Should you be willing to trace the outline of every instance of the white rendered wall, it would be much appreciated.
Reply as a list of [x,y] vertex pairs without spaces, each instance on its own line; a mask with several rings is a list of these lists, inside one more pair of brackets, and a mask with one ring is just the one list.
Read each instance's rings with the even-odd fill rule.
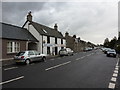
[[[44,46],[43,44],[43,54],[46,54],[47,56],[47,46]],[[45,39],[45,44],[47,44],[47,36],[43,36],[43,42]]]
[[[61,38],[57,38],[57,44],[60,45],[61,45]],[[58,53],[61,48],[61,46],[58,46]]]
[[[63,45],[67,46],[66,45],[66,41],[67,40],[63,39]],[[65,46],[65,48],[66,48],[66,47]]]

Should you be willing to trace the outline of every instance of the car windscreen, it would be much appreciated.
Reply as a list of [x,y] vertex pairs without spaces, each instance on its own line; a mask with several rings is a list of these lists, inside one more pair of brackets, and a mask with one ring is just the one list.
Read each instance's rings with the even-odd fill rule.
[[20,52],[15,56],[21,56],[26,52]]
[[62,49],[59,51],[66,51],[66,49]]
[[115,50],[110,50],[107,52],[115,52]]

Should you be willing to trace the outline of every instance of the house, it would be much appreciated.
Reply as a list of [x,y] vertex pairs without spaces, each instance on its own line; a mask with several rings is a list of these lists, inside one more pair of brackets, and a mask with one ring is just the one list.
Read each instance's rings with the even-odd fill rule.
[[39,42],[37,44],[38,48],[37,46],[37,50],[41,52],[42,53],[49,55],[57,55],[59,51],[61,48],[65,48],[66,46],[66,41],[61,32],[58,31],[58,27],[56,23],[54,26],[54,28],[51,28],[41,24],[33,21],[32,18],[31,12],[29,12],[27,16],[27,19],[23,26],[23,28],[27,28],[27,29]]
[[65,35],[66,42],[66,46],[67,48],[71,48],[74,52],[78,52],[82,51],[87,47],[93,47],[95,45],[93,44],[92,43],[81,40],[80,37],[76,38],[76,35],[70,36],[68,32],[66,32]]
[[[2,42],[1,44],[3,45],[0,45],[2,49],[1,52],[2,50],[2,56],[0,57],[0,61],[3,60],[7,60],[12,59],[14,55],[20,51],[24,51],[29,49],[33,49],[34,46],[34,49],[38,47],[36,46],[35,48],[34,43],[38,43],[38,41],[29,31],[24,28],[23,28],[16,26],[4,23],[0,23],[0,26],[2,26],[2,29],[0,29],[2,33],[0,36],[0,41]],[[29,41],[29,45],[28,43]]]

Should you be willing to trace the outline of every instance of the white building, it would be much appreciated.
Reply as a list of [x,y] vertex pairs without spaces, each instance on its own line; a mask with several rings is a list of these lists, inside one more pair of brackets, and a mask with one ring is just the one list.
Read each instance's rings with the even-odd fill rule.
[[27,20],[23,26],[23,28],[28,28],[26,29],[30,31],[29,32],[40,42],[36,43],[33,43],[29,42],[29,36],[28,39],[28,49],[36,49],[37,46],[37,50],[41,52],[42,53],[50,55],[57,55],[60,49],[66,47],[66,41],[61,32],[58,31],[58,27],[56,23],[54,27],[55,28],[50,28],[44,25],[42,25],[38,23],[32,21],[32,16],[30,11],[29,14],[27,16]]

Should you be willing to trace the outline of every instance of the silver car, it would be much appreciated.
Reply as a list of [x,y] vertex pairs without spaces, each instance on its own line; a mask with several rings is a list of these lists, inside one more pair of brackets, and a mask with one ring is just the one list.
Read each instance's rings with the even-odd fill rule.
[[30,50],[28,51],[24,51],[20,52],[15,56],[14,57],[14,61],[17,63],[22,63],[29,64],[34,61],[45,61],[46,57],[46,55],[45,54],[41,54],[38,52],[34,50]]
[[64,56],[73,55],[73,50],[72,50],[69,48],[64,48],[66,49],[61,49],[59,52],[60,57],[61,56]]

